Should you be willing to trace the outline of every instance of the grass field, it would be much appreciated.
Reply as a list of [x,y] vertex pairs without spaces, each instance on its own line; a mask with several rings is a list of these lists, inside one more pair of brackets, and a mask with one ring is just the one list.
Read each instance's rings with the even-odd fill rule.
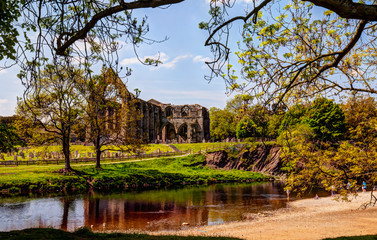
[[[18,157],[18,160],[30,160],[30,159],[29,153],[33,153],[33,155],[40,154],[39,157],[34,156],[31,160],[43,159],[48,159],[48,157],[44,157],[48,154],[52,152],[62,152],[62,146],[39,146],[37,147],[29,147],[24,149],[19,151],[18,156],[22,150],[23,154],[24,152],[25,158]],[[190,144],[171,144],[177,147],[181,151],[186,151],[191,150],[191,152],[196,153],[200,151],[203,151],[215,149],[223,149],[224,147],[234,145],[240,143],[192,143]],[[92,153],[95,158],[94,146],[71,145],[70,149],[72,153],[77,152],[83,157],[87,157],[88,153]],[[145,153],[153,153],[158,151],[163,152],[172,152],[173,150],[166,144],[147,144],[144,149]],[[109,152],[117,152],[120,150],[115,146],[108,146]],[[5,161],[9,161],[14,160],[14,156],[7,156],[7,154],[3,154]]]
[[42,166],[38,165],[28,166],[0,167],[0,190],[4,192],[19,194],[23,192],[41,192],[86,191],[92,188],[99,191],[124,190],[130,188],[169,186],[191,184],[206,184],[220,182],[264,181],[268,181],[270,177],[263,174],[237,170],[220,170],[210,169],[205,166],[205,157],[202,155],[190,155],[185,157],[161,158],[152,160],[136,162],[128,162],[116,164],[104,164],[101,170],[95,169],[93,165],[73,165],[75,172],[71,174],[62,174],[56,171],[64,167],[61,165],[54,165]]

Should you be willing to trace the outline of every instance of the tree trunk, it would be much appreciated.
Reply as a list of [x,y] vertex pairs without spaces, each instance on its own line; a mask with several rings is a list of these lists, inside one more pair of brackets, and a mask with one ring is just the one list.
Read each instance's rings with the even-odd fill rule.
[[96,151],[96,168],[101,168],[100,159],[101,161],[101,152],[100,148],[97,148]]
[[65,157],[65,170],[68,171],[72,170],[70,164],[70,144],[69,140],[70,140],[69,136],[63,136],[62,142],[63,146],[63,153]]
[[99,168],[97,169],[101,168],[100,159],[101,161],[101,150],[100,137],[97,137],[97,139],[95,143],[96,155],[96,168]]

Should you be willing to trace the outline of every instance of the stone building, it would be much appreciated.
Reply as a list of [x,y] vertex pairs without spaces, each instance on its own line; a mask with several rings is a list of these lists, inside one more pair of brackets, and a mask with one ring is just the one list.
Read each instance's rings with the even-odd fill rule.
[[194,105],[179,105],[165,104],[152,99],[148,101],[140,100],[138,108],[142,114],[142,119],[139,124],[140,132],[143,137],[143,139],[149,142],[187,142],[191,143],[207,141],[210,139],[209,117],[209,113],[206,108],[196,104]]
[[[138,135],[146,142],[152,143],[173,142],[177,142],[181,143],[186,142],[191,143],[209,141],[210,137],[210,126],[209,113],[206,108],[196,104],[194,105],[175,105],[162,103],[153,99],[146,101],[140,99],[136,99],[136,112],[140,112],[140,117],[137,124],[138,126]],[[135,100],[135,96],[129,92],[123,82],[117,77],[115,84],[120,93],[122,100],[120,101],[118,110],[114,109],[107,109],[106,117],[111,119],[107,124],[110,129],[112,124],[120,124],[117,120],[122,107],[123,109],[131,99]],[[114,84],[113,82],[108,82],[108,84]]]

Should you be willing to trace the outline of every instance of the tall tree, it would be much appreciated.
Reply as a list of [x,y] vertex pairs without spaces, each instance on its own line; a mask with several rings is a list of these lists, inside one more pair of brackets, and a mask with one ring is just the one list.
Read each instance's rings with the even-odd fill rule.
[[226,109],[223,110],[218,108],[212,107],[209,112],[210,114],[210,128],[211,136],[212,140],[216,141],[220,141],[225,139],[227,138],[231,138],[236,136],[236,132],[235,125],[236,127],[235,114],[230,111]]
[[42,130],[55,136],[56,140],[62,144],[63,152],[65,159],[65,171],[71,171],[70,160],[70,145],[72,129],[73,126],[79,119],[81,111],[81,104],[83,100],[75,87],[77,82],[82,81],[81,78],[83,77],[81,72],[68,64],[64,65],[60,63],[55,62],[47,67],[41,74],[42,78],[34,85],[25,91],[23,101],[19,103],[19,112],[24,114],[22,115],[31,117],[32,121],[42,128]]
[[323,141],[336,141],[342,139],[346,131],[345,124],[345,118],[344,113],[340,105],[331,100],[324,98],[316,98],[313,102],[309,108],[306,119],[303,121],[308,123],[315,133],[315,139]]

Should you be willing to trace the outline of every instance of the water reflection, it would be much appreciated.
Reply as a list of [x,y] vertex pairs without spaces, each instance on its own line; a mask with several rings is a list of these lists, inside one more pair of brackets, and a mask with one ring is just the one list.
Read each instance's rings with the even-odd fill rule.
[[171,230],[184,228],[190,226],[210,225],[245,219],[245,213],[276,209],[286,207],[286,197],[282,189],[282,185],[274,183],[265,183],[263,184],[232,184],[216,185],[201,187],[193,186],[180,189],[147,191],[105,195],[96,193],[91,193],[87,195],[52,198],[27,199],[11,202],[7,199],[3,199],[0,204],[0,231],[6,231],[34,227],[53,227],[71,231],[80,226],[93,226],[93,230],[149,230],[153,231],[160,230]]

